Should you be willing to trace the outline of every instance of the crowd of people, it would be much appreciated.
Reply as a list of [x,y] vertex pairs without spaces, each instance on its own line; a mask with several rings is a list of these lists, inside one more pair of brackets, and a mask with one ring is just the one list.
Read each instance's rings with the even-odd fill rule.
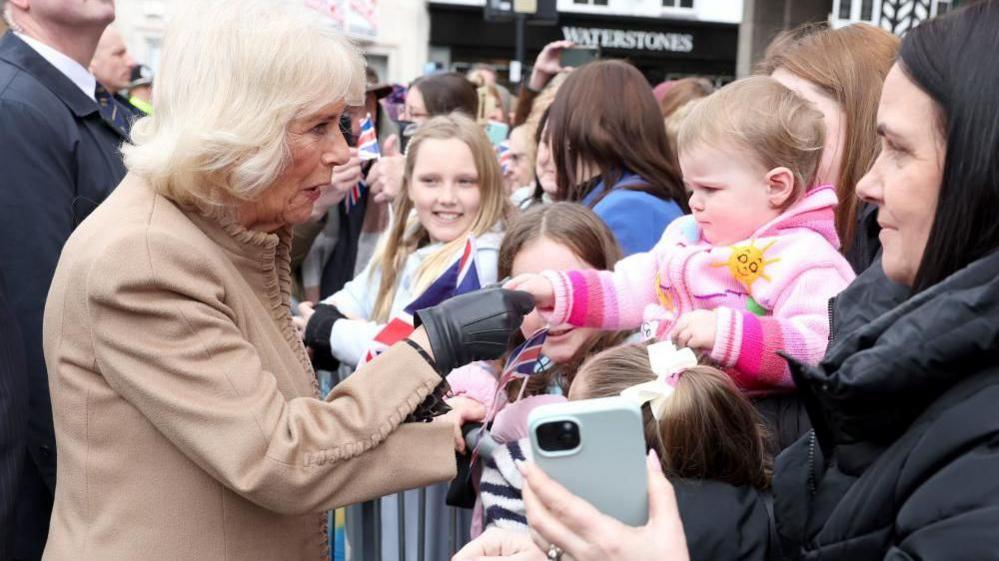
[[[404,87],[382,83],[352,43],[304,7],[273,0],[219,0],[183,7],[171,22],[155,80],[127,54],[110,2],[6,0],[0,52],[0,417],[0,559],[330,559],[327,510],[375,499],[382,501],[381,539],[434,559],[447,558],[445,504],[461,504],[471,540],[453,558],[576,561],[840,559],[999,559],[998,421],[989,413],[999,393],[999,93],[999,1],[980,1],[924,23],[900,39],[876,27],[808,25],[777,35],[752,75],[723,85],[695,76],[653,85],[627,60],[598,60],[573,69],[559,64],[568,40],[546,45],[515,95],[488,65],[421,76]],[[616,396],[640,406],[647,457],[648,524],[628,527],[571,493],[533,464],[527,416],[541,405]],[[482,423],[496,449],[482,454],[464,438],[471,423]],[[509,367],[531,343],[541,349],[520,375]],[[394,525],[419,513],[428,517],[418,537]],[[319,371],[335,384],[322,391]]]

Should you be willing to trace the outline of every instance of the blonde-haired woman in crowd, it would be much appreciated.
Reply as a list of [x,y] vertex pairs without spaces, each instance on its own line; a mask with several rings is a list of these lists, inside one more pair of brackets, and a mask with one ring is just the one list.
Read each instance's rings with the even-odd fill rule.
[[[308,219],[317,196],[330,182],[332,165],[345,163],[349,152],[337,123],[347,104],[361,101],[364,63],[356,49],[309,10],[275,0],[220,0],[183,9],[171,23],[156,84],[155,115],[141,120],[133,130],[134,144],[123,149],[130,173],[109,198],[70,236],[55,274],[46,306],[44,340],[59,453],[56,496],[45,559],[246,560],[296,560],[328,558],[324,510],[448,478],[455,472],[453,422],[403,423],[430,419],[444,386],[440,372],[465,361],[498,355],[527,305],[514,294],[490,291],[425,312],[423,328],[371,364],[365,377],[343,383],[324,400],[318,395],[314,373],[291,319],[289,253],[292,226]],[[461,341],[469,326],[453,322],[472,306],[493,311],[498,352],[484,335]]]
[[470,236],[474,236],[476,252],[474,258],[480,285],[496,282],[496,266],[499,247],[511,208],[507,198],[495,153],[483,130],[470,118],[458,113],[426,120],[413,138],[407,151],[402,191],[394,202],[394,221],[381,239],[369,264],[358,276],[316,308],[316,316],[308,304],[302,304],[303,314],[308,321],[305,332],[306,343],[318,353],[329,352],[336,361],[355,366],[362,360],[381,328],[414,300],[459,257]]

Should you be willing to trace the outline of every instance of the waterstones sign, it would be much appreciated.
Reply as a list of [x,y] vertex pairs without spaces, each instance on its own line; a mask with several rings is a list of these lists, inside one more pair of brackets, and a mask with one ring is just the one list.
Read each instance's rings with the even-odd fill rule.
[[613,29],[570,26],[562,26],[563,37],[581,46],[597,48],[655,51],[682,52],[686,53],[694,50],[693,35],[685,33],[670,33],[646,31]]

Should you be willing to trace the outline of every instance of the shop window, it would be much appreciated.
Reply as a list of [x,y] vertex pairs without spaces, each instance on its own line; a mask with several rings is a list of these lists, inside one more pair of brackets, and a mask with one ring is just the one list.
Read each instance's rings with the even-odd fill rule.
[[665,8],[675,8],[692,9],[694,0],[662,0],[662,6]]
[[850,16],[852,4],[852,0],[840,0],[839,5],[839,19],[845,20],[850,19]]
[[864,21],[868,22],[872,21],[873,17],[873,0],[862,0],[861,6],[861,10],[860,19]]

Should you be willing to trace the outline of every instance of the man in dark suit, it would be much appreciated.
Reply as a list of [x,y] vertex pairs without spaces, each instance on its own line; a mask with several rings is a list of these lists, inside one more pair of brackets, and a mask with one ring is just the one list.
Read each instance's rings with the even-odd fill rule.
[[0,560],[10,559],[13,554],[14,526],[14,513],[18,489],[14,484],[18,481],[22,468],[26,449],[25,440],[27,413],[27,376],[24,359],[23,341],[15,318],[9,307],[3,273],[0,269]]
[[[126,174],[118,148],[128,135],[128,111],[120,106],[87,70],[101,34],[114,18],[114,0],[6,0],[4,15],[10,30],[0,40],[0,169],[3,177],[0,192],[0,255],[9,306],[19,326],[26,363],[28,412],[25,455],[19,481],[0,480],[1,495],[17,490],[14,559],[40,559],[46,539],[56,481],[56,450],[47,378],[42,347],[42,317],[48,289],[63,245],[72,231],[118,184]],[[0,418],[0,424],[15,423],[17,418]]]
[[107,89],[118,102],[130,112],[129,118],[133,121],[137,118],[145,116],[145,112],[132,104],[127,97],[119,94],[128,87],[132,79],[132,70],[136,65],[135,60],[131,57],[123,38],[118,30],[113,26],[109,26],[104,32],[97,47],[89,67],[90,72],[94,75],[98,82]]

